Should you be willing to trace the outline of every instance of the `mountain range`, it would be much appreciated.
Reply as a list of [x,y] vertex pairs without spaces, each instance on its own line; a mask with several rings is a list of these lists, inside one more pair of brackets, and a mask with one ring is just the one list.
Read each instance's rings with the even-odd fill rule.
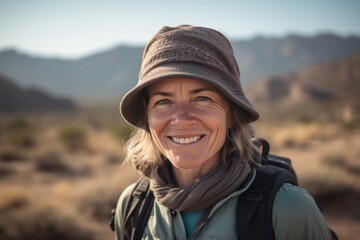
[[[142,53],[144,46],[133,47],[120,45],[120,46],[101,52],[77,59],[48,58],[31,55],[12,49],[5,49],[0,52],[0,73],[10,77],[21,87],[29,87],[34,86],[56,96],[64,96],[83,101],[111,100],[118,99],[137,82],[141,61]],[[239,64],[241,73],[241,79],[244,85],[251,85],[258,80],[267,77],[296,71],[312,64],[327,62],[339,59],[360,51],[360,37],[355,36],[343,37],[332,34],[321,34],[307,37],[296,35],[290,35],[283,37],[257,37],[247,40],[232,40],[234,52]]]
[[39,89],[33,88],[27,88],[25,89],[18,86],[9,78],[0,74],[0,112],[13,112],[36,111],[49,111],[68,110],[72,110],[76,109],[76,104],[69,99],[61,98],[54,97]]
[[355,118],[360,120],[360,51],[344,58],[324,63],[310,65],[292,73],[280,74],[281,75],[267,77],[258,81],[247,89],[252,101],[259,105],[264,106],[271,109],[275,108],[285,110],[294,109],[302,115],[306,114],[312,118],[322,118],[342,120],[349,122]]

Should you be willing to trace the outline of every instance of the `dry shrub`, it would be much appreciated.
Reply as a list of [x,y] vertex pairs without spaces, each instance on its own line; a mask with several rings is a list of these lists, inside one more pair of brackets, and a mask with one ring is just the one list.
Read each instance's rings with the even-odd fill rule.
[[22,130],[17,130],[10,133],[8,137],[9,137],[9,140],[14,146],[24,148],[32,148],[36,146],[35,134],[33,130],[29,129],[20,129]]
[[115,207],[120,194],[128,185],[136,181],[137,178],[139,177],[137,173],[126,168],[119,170],[118,174],[102,179],[95,180],[91,183],[87,182],[83,187],[78,187],[82,190],[76,193],[75,200],[81,212],[84,212],[89,215],[95,219],[103,222],[109,220],[111,210]]
[[360,174],[360,164],[359,160],[360,154],[360,134],[355,132],[347,135],[344,137],[337,140],[333,140],[333,143],[329,142],[326,146],[325,150],[321,151],[321,155],[320,157],[321,163],[325,165],[330,168],[338,169],[348,176],[352,176],[354,179],[360,177],[359,172]]
[[334,151],[323,151],[326,149],[318,149],[319,153],[318,159],[312,159],[317,164],[308,162],[307,165],[307,170],[301,177],[301,184],[315,196],[330,196],[343,195],[352,192],[360,192],[360,186],[353,184],[359,181],[358,168],[357,169],[352,165],[347,155],[343,154],[345,151],[336,150],[336,144],[334,143],[328,147],[333,147]]
[[14,150],[6,150],[0,153],[0,161],[7,162],[9,162],[22,161],[26,159],[26,157],[19,153]]
[[332,196],[343,193],[344,189],[348,190],[352,188],[350,184],[348,179],[339,179],[343,175],[336,170],[330,170],[327,174],[323,173],[319,173],[318,175],[314,175],[304,176],[300,179],[301,186],[311,193],[314,197],[327,196]]
[[0,165],[0,178],[6,176],[10,175],[14,173],[15,173],[15,172],[14,168],[8,166],[4,166]]
[[6,137],[6,138],[13,146],[27,149],[35,147],[37,142],[36,139],[36,135],[37,133],[36,128],[23,118],[14,118],[8,125],[5,133]]
[[60,129],[59,134],[59,138],[60,140],[65,146],[69,151],[76,151],[80,150],[85,149],[87,148],[88,144],[87,134],[85,129],[81,127],[69,126],[67,126]]
[[360,164],[355,164],[355,162],[348,159],[349,158],[340,152],[337,153],[333,154],[328,154],[323,156],[322,161],[325,164],[329,165],[330,167],[334,167],[345,170],[346,171],[350,174],[352,174],[356,175],[360,174]]
[[37,157],[36,161],[35,166],[36,169],[44,172],[59,173],[71,173],[72,171],[71,167],[64,162],[60,154],[61,153],[53,152],[47,152]]
[[351,121],[345,122],[344,121],[343,126],[346,130],[353,131],[358,131],[360,128],[360,120],[359,118],[357,119],[352,119]]
[[133,131],[133,127],[132,127],[128,124],[122,121],[117,123],[111,128],[112,135],[116,137],[119,141],[124,142],[129,139]]
[[296,123],[292,124],[269,128],[268,125],[260,126],[258,132],[261,136],[266,138],[270,141],[273,146],[289,148],[298,147],[302,148],[307,147],[315,140],[327,140],[335,136],[339,133],[338,127],[333,125],[327,124],[318,124],[314,123],[310,124]]
[[113,154],[108,154],[106,158],[106,162],[110,164],[117,164],[122,162],[122,158],[121,160],[120,156]]
[[64,204],[60,203],[40,201],[32,201],[31,204],[3,213],[0,219],[0,239],[5,240],[20,240],[24,239],[41,240],[46,240],[50,239],[55,240],[61,240],[65,239],[70,240],[75,239],[73,240],[85,239],[89,240],[96,239],[96,235],[97,227],[92,223],[83,218],[72,209]]
[[118,191],[111,190],[109,187],[105,186],[106,187],[97,187],[87,194],[83,195],[80,199],[79,204],[80,211],[85,213],[94,218],[100,221],[104,221],[108,220],[110,215],[111,209],[115,207],[121,189],[117,189]]
[[2,213],[11,209],[20,207],[25,206],[28,202],[28,195],[24,188],[10,186],[6,187],[1,185],[0,190],[0,197],[1,195],[0,202],[0,213]]

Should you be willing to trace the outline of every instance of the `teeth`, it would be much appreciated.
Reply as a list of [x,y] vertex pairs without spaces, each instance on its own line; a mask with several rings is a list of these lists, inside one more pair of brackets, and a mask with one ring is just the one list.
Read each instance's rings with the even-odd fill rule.
[[171,138],[174,142],[182,144],[189,144],[195,142],[199,140],[201,136],[195,136],[193,137],[187,138],[183,138],[173,137]]

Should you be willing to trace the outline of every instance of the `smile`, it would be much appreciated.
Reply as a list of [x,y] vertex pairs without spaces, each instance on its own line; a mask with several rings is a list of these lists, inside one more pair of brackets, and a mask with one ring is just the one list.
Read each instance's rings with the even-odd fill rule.
[[176,143],[181,144],[190,144],[196,142],[200,140],[202,136],[198,135],[200,136],[195,136],[186,138],[174,137],[170,137],[171,140]]

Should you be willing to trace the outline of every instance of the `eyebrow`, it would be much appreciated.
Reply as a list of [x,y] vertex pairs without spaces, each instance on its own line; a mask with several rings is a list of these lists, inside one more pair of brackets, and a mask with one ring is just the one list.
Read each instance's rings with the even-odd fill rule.
[[169,92],[161,91],[156,91],[154,92],[150,92],[149,95],[151,97],[157,95],[169,97],[173,95]]
[[[155,92],[150,92],[150,97],[153,96],[157,95],[169,97],[173,95],[169,92],[163,91],[153,91]],[[214,89],[210,88],[199,88],[197,89],[191,90],[190,93],[192,95],[205,91],[217,92]]]
[[191,91],[190,90],[190,94],[195,94],[205,91],[217,92],[213,89],[211,88],[198,88],[200,89],[195,89]]

